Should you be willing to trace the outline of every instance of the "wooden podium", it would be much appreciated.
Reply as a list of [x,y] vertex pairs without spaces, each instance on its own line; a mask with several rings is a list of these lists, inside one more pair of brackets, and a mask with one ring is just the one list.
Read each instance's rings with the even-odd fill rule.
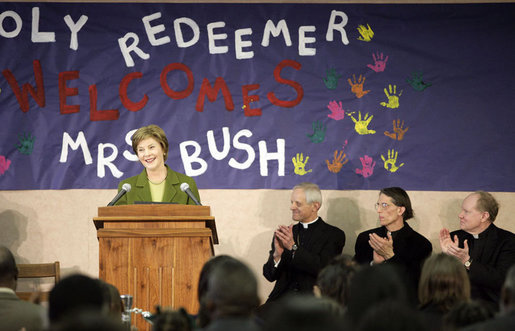
[[[133,295],[133,307],[146,311],[155,312],[155,306],[179,308],[184,307],[190,313],[195,314],[198,310],[197,287],[199,275],[203,265],[214,253],[213,245],[218,243],[215,220],[210,214],[210,206],[163,204],[136,204],[130,205],[103,207],[98,207],[98,217],[93,218],[99,242],[99,278],[116,286],[121,294]],[[139,330],[150,330],[150,324],[146,322],[140,314],[132,314],[132,324],[137,326]]]

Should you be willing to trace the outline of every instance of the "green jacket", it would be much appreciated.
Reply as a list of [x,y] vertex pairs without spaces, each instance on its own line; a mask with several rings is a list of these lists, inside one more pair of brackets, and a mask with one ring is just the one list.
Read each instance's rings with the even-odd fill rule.
[[[163,202],[194,205],[195,203],[187,194],[181,191],[180,186],[183,183],[188,183],[191,190],[200,202],[199,193],[194,179],[190,177],[172,170],[166,165],[168,173],[165,182],[165,189],[163,198]],[[120,199],[115,205],[121,205],[134,204],[135,201],[151,202],[152,200],[145,168],[139,175],[127,178],[119,183],[118,190],[120,191],[123,184],[128,183],[131,185],[131,190]]]

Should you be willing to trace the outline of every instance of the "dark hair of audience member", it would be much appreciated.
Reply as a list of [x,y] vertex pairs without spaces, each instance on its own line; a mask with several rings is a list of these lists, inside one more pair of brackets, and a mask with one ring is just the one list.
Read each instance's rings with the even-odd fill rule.
[[399,187],[390,187],[381,189],[380,194],[383,194],[391,198],[395,206],[401,207],[405,207],[405,210],[403,214],[403,220],[406,221],[414,217],[414,213],[409,196],[405,190]]
[[321,295],[332,299],[339,303],[344,307],[346,306],[349,299],[350,286],[353,275],[356,273],[357,268],[348,258],[339,257],[332,261],[327,266],[322,269],[318,275],[316,283]]
[[503,286],[501,290],[501,294],[500,303],[501,313],[505,314],[508,313],[515,312],[515,263],[508,270]]
[[114,318],[121,320],[122,313],[124,308],[123,309],[123,304],[118,289],[113,285],[104,281],[100,281],[102,288],[104,296],[104,302],[108,309],[108,313]]
[[361,319],[371,307],[384,301],[392,302],[396,302],[407,305],[409,301],[408,298],[408,292],[406,286],[403,282],[398,270],[393,265],[385,264],[370,266],[365,266],[358,270],[352,279],[347,307],[347,323],[350,323],[350,327],[358,325]]
[[[208,290],[209,282],[209,278],[213,269],[219,264],[225,261],[232,260],[236,260],[232,257],[227,255],[219,255],[211,258],[205,262],[201,270],[199,277],[197,293],[199,303],[201,302],[205,295]],[[197,318],[196,323],[199,328],[202,328],[209,324],[210,320],[209,313],[205,309],[205,307],[201,305],[199,309]]]
[[212,269],[208,278],[208,287],[206,292],[201,300],[200,304],[207,308],[212,320],[214,316],[218,317],[231,316],[250,317],[258,306],[260,302],[258,295],[257,279],[249,267],[239,260],[232,258],[219,263]]
[[71,314],[67,314],[58,321],[50,325],[49,331],[127,331],[127,329],[119,319],[116,319],[111,316],[107,315],[100,310],[96,309],[83,308],[80,310],[76,310]]
[[76,274],[64,278],[54,286],[49,295],[49,316],[50,324],[57,322],[63,318],[77,313],[85,309],[92,311],[102,312],[105,301],[101,283],[98,279],[94,279],[84,275]]
[[447,331],[455,331],[465,327],[494,317],[494,311],[489,306],[485,305],[478,301],[473,300],[471,301],[465,301],[457,304],[447,313],[443,316],[443,326],[442,330]]
[[421,310],[435,310],[444,314],[451,310],[452,307],[458,303],[470,300],[470,283],[468,275],[463,265],[457,258],[443,253],[431,255],[424,263],[421,274],[418,291]]
[[411,331],[415,330],[420,331],[428,331],[428,328],[419,312],[407,306],[402,302],[385,300],[373,306],[368,310],[355,330],[360,331]]
[[155,318],[153,321],[152,331],[191,331],[192,327],[190,319],[185,309],[181,308],[177,310],[160,310],[159,314]]
[[18,275],[18,271],[14,257],[12,253],[8,248],[4,246],[0,246],[0,285],[10,288],[14,286]]
[[331,331],[342,330],[344,311],[343,307],[333,300],[329,298],[320,298],[310,295],[303,294],[301,295],[288,295],[280,299],[274,307],[264,326],[264,331]]

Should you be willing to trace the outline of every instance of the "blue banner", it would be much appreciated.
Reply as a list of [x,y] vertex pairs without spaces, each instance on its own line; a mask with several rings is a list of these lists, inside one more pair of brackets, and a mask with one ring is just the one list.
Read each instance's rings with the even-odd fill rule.
[[130,137],[136,128],[153,123],[163,127],[170,142],[169,167],[194,177],[200,189],[288,189],[302,181],[316,182],[324,189],[377,189],[388,186],[401,186],[408,190],[464,190],[515,191],[514,167],[515,117],[514,111],[515,71],[515,4],[394,5],[342,4],[198,4],[0,3],[0,120],[0,186],[1,190],[99,188],[115,188],[121,179],[138,174],[142,168],[130,147]]

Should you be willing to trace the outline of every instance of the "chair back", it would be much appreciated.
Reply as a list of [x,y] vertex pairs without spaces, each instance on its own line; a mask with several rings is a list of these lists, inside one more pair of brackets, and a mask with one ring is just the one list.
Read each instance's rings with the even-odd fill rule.
[[[60,265],[59,261],[56,261],[52,263],[24,264],[17,264],[18,272],[18,279],[33,279],[54,278],[54,286],[60,279]],[[39,301],[48,302],[48,296],[50,291],[45,291],[36,290],[29,292],[15,292],[20,299],[28,301],[35,298],[36,295],[39,294]]]

